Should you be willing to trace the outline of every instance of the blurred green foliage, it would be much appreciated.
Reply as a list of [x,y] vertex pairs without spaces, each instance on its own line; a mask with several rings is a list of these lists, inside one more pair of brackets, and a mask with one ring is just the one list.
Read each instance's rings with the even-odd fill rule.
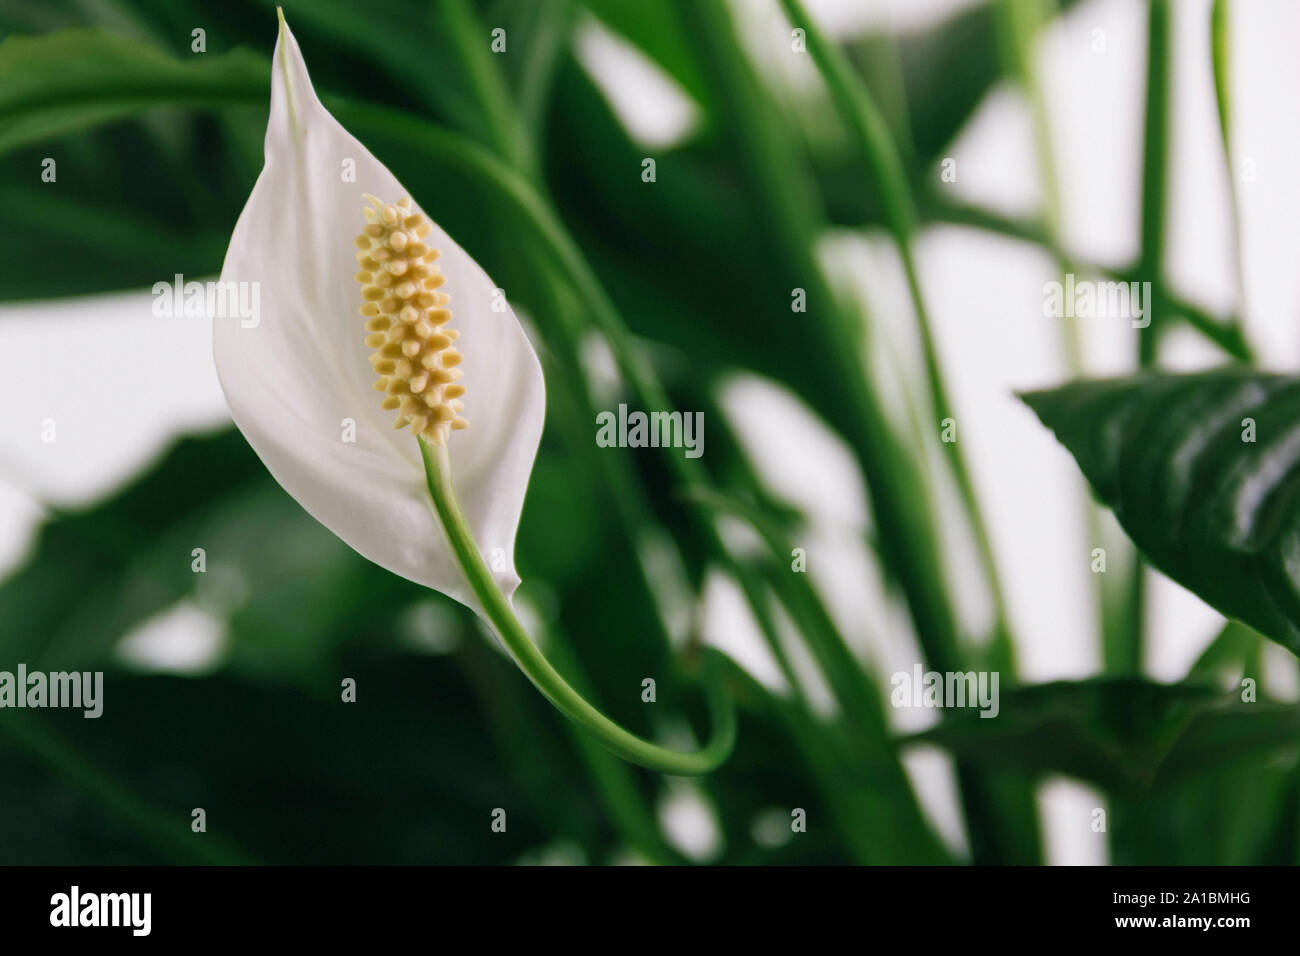
[[[1295,862],[1300,793],[1292,707],[1225,703],[1215,684],[1259,666],[1256,635],[1230,627],[1183,685],[1161,686],[1124,673],[1072,684],[1006,688],[999,720],[960,715],[906,742],[888,732],[885,683],[856,659],[806,577],[788,573],[789,536],[803,518],[772,502],[717,412],[707,461],[693,471],[656,456],[596,454],[591,438],[592,395],[578,359],[586,336],[599,329],[624,363],[634,353],[650,370],[628,386],[712,411],[722,375],[749,369],[793,390],[855,449],[883,527],[875,540],[933,663],[980,667],[987,636],[958,633],[935,556],[940,545],[915,438],[889,429],[863,372],[860,316],[817,277],[811,244],[829,225],[879,229],[887,206],[828,96],[806,117],[747,62],[718,0],[311,1],[284,5],[325,102],[535,321],[549,388],[548,423],[521,524],[517,561],[559,667],[615,718],[640,733],[684,737],[704,726],[692,670],[672,651],[657,592],[662,572],[642,562],[648,535],[675,543],[693,601],[710,567],[732,574],[770,638],[787,614],[837,698],[833,715],[735,675],[741,722],[736,753],[721,771],[691,785],[714,810],[721,863],[959,862],[927,820],[900,762],[903,749],[925,740],[957,757],[964,819],[976,863],[1042,860],[1032,787],[1054,773],[1082,779],[1106,791],[1115,820],[1108,837],[1115,862]],[[548,860],[685,862],[656,819],[661,800],[677,786],[618,762],[571,729],[526,683],[468,612],[368,564],[315,523],[276,485],[236,431],[181,440],[125,488],[85,509],[50,514],[25,564],[0,586],[0,666],[107,671],[105,716],[85,721],[78,712],[0,713],[0,863],[296,862],[489,863]],[[174,274],[213,275],[260,165],[276,19],[270,0],[15,0],[0,10],[0,301],[142,288]],[[934,164],[1008,64],[1008,2],[978,5],[918,35],[860,37],[844,50],[884,119],[923,218],[957,216],[929,194]],[[637,175],[644,155],[572,52],[574,29],[593,15],[659,65],[696,104],[702,124],[681,143],[659,151],[653,191]],[[186,600],[222,622],[230,644],[212,673],[188,678],[137,673],[115,649],[123,636]],[[755,556],[728,553],[714,525],[720,513],[752,523],[767,547]],[[792,287],[815,292],[805,346],[786,336]],[[1000,627],[994,663],[1012,675],[1014,636]],[[983,224],[1053,243],[1042,223],[996,223]],[[487,55],[487,25],[507,28],[509,56]],[[660,685],[654,720],[638,696],[647,673]],[[58,156],[58,189],[40,183],[40,161]],[[797,806],[811,823],[798,835],[780,837]],[[209,833],[189,833],[191,808],[206,808]],[[358,680],[357,704],[338,703],[344,677]],[[191,548],[206,548],[208,573],[191,573]],[[488,827],[495,807],[510,814],[506,835]],[[193,29],[205,29],[206,53],[191,52]]]

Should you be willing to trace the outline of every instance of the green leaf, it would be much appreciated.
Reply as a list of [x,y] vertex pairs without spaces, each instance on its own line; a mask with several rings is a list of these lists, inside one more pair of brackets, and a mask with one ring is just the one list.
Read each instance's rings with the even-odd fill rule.
[[678,83],[707,114],[713,110],[713,98],[691,41],[688,27],[673,4],[666,2],[647,3],[630,0],[582,0],[584,6],[607,26],[637,47]]
[[[199,275],[218,272],[231,229],[261,162],[260,139],[264,129],[269,63],[248,51],[174,59],[140,38],[129,39],[98,29],[74,29],[44,37],[11,37],[0,45],[0,240],[0,256],[8,265],[0,282],[0,299],[75,295],[151,284],[178,273]],[[226,137],[227,130],[256,130],[256,164],[250,168],[243,147],[249,137]],[[43,181],[47,158],[54,161],[55,181]]]
[[37,37],[12,36],[0,44],[0,153],[46,138],[128,115],[144,107],[165,104],[203,105],[266,102],[269,94],[269,66],[265,58],[249,51],[197,55],[190,61],[179,61],[139,41],[115,35],[96,27]]
[[[937,181],[936,166],[1002,76],[996,4],[984,3],[961,11],[925,30],[899,34],[875,32],[847,40],[842,46],[885,114],[892,136],[901,144],[919,198]],[[848,139],[834,140],[822,135],[822,143],[810,142],[812,160],[831,221],[853,226],[877,222],[881,216],[880,196],[863,189],[860,155]],[[1078,0],[1065,0],[1057,6],[1063,12]]]
[[1083,382],[1022,397],[1073,455],[1099,499],[1113,509],[1118,520],[1152,564],[1229,617],[1243,622],[1296,653],[1300,649],[1300,380],[1232,367],[1193,375],[1150,374],[1124,380]]
[[519,38],[524,47],[510,56],[499,59],[516,102],[521,123],[534,142],[540,142],[543,122],[550,106],[556,75],[568,57],[575,10],[570,0],[497,0],[481,14],[480,22],[502,26],[511,38]]
[[1291,865],[1297,861],[1296,821],[1298,772],[1293,764],[1271,762],[1266,764],[1257,763],[1242,771],[1204,774],[1178,787],[1154,792],[1135,800],[1112,800],[1109,823],[1113,865]]
[[[608,848],[609,830],[590,825],[592,798],[570,755],[553,747],[560,722],[543,714],[528,726],[529,744],[551,758],[551,805],[537,804],[498,754],[484,714],[453,657],[408,656],[349,660],[311,686],[280,679],[246,683],[225,674],[202,679],[106,674],[101,718],[86,721],[77,710],[24,711],[44,739],[58,741],[57,756],[0,727],[0,864],[146,864],[192,860],[174,851],[196,841],[215,841],[260,863],[506,863],[556,838],[551,823],[594,854]],[[191,834],[191,811],[205,808],[209,833],[202,837]],[[494,807],[508,810],[507,833],[494,833],[490,825]],[[342,703],[340,685],[344,677],[356,680],[356,702]],[[492,666],[508,672],[512,665],[497,660]]]
[[980,765],[1016,770],[1038,775],[1057,773],[1073,776],[1124,796],[1172,792],[1234,767],[1243,767],[1252,772],[1281,758],[1292,762],[1300,748],[1300,707],[1242,702],[1207,684],[1164,685],[1126,676],[1002,689],[999,716],[987,720],[973,710],[956,711],[934,728],[906,739],[906,743],[932,742]]
[[1227,774],[1240,766],[1257,766],[1261,757],[1284,755],[1293,761],[1300,748],[1300,709],[1292,705],[1277,705],[1262,703],[1241,704],[1233,702],[1219,705],[1195,715],[1161,762],[1155,784],[1157,788],[1173,787],[1205,774]]
[[[922,169],[928,170],[974,113],[986,94],[1000,78],[997,37],[997,12],[990,2],[960,12],[922,33],[906,34],[896,39],[906,95],[907,121]],[[867,59],[874,46],[865,39],[850,45],[849,52],[871,83],[873,94],[880,98],[885,91]]]
[[1121,792],[1142,791],[1152,784],[1160,761],[1197,711],[1220,697],[1217,689],[1204,685],[1159,685],[1135,678],[1104,678],[1001,689],[998,716],[983,719],[977,710],[958,711],[933,728],[906,740],[939,744],[958,756],[982,765],[1039,774],[1064,773]]
[[187,218],[181,204],[166,205],[172,191],[160,188],[144,203],[134,203],[126,190],[113,190],[113,177],[101,169],[91,180],[73,181],[75,166],[62,148],[47,150],[58,159],[58,187],[39,183],[40,158],[25,160],[18,175],[9,156],[0,169],[6,185],[0,187],[0,257],[7,265],[0,283],[0,301],[90,294],[133,287],[146,287],[177,274],[204,275],[218,272],[238,207],[212,225],[167,221]]
[[[238,433],[232,430],[209,437],[182,440],[131,485],[87,509],[55,516],[41,531],[27,563],[0,585],[0,659],[45,668],[103,666],[120,639],[138,626],[181,601],[193,601],[229,625],[229,663],[243,671],[261,673],[295,672],[309,678],[327,667],[346,640],[373,640],[369,632],[429,593],[363,560],[302,510],[272,479]],[[205,572],[193,571],[193,549],[204,549]]]

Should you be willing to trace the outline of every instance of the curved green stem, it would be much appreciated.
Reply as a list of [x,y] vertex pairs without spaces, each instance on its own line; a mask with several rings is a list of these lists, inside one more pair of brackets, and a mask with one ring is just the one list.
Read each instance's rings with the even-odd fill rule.
[[594,734],[606,747],[625,759],[655,771],[676,775],[699,775],[713,771],[727,759],[734,745],[736,725],[734,709],[722,686],[722,658],[715,650],[706,652],[705,675],[713,737],[702,750],[686,753],[668,750],[631,733],[604,715],[564,680],[535,645],[492,576],[463,517],[453,491],[451,471],[445,445],[433,446],[419,439],[430,494],[449,543],[486,616],[523,673],[559,711]]

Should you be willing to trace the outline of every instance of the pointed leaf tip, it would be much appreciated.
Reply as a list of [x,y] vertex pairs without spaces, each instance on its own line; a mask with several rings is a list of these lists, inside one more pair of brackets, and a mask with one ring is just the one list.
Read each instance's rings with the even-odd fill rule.
[[1099,498],[1112,509],[1123,527],[1152,564],[1226,615],[1247,624],[1296,653],[1300,653],[1300,379],[1262,373],[1239,365],[1188,375],[1150,374],[1127,379],[1082,382],[1022,397],[1073,456]]

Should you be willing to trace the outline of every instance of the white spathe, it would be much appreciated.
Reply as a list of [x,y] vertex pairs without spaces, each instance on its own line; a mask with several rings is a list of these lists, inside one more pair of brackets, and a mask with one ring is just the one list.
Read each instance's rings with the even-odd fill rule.
[[[296,41],[282,19],[274,60],[264,168],[236,225],[221,275],[222,282],[259,283],[260,316],[256,326],[235,319],[214,319],[214,352],[218,376],[236,424],[277,481],[314,517],[364,557],[401,576],[444,593],[477,610],[478,605],[447,544],[432,507],[416,438],[408,430],[396,431],[369,364],[353,240],[364,225],[365,192],[391,203],[411,193],[319,103]],[[544,420],[544,384],[537,356],[512,310],[493,311],[496,287],[479,266],[435,224],[426,244],[438,249],[462,354],[468,429],[451,434],[448,444],[453,480],[464,516],[507,598],[520,582],[512,560],[517,527]],[[343,173],[354,164],[355,177]]]

